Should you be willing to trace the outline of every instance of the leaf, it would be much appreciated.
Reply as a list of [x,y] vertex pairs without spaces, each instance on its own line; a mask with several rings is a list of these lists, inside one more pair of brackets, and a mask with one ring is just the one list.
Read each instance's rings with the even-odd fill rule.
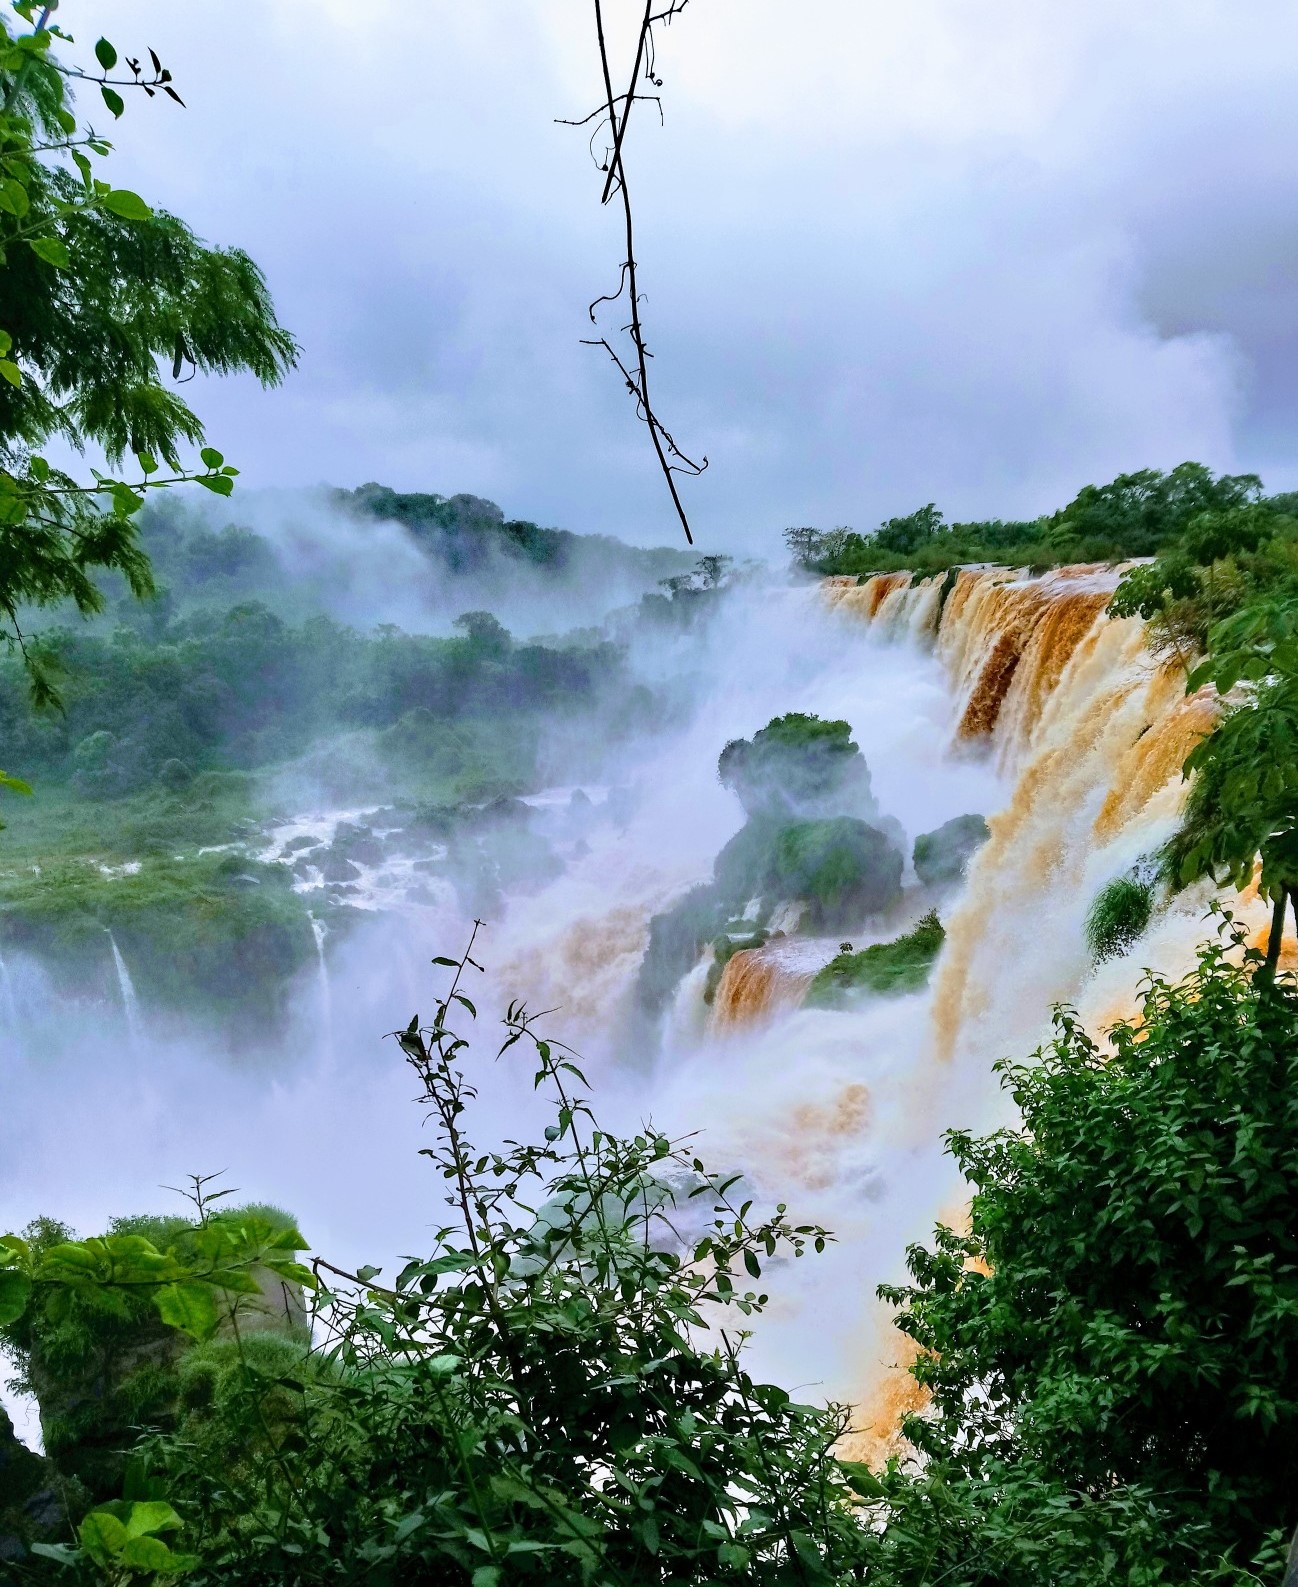
[[22,380],[21,373],[17,365],[9,359],[0,358],[0,375],[13,386],[20,387]]
[[231,495],[233,490],[233,481],[227,475],[212,475],[198,476],[197,483],[203,486],[216,494],[227,497]]
[[82,1547],[94,1562],[105,1569],[113,1568],[127,1540],[126,1528],[123,1523],[107,1509],[91,1510],[81,1523],[78,1534]]
[[75,1565],[83,1558],[81,1552],[63,1544],[50,1544],[37,1542],[29,1545],[29,1551],[34,1555],[50,1559],[62,1565]]
[[12,336],[6,331],[0,328],[0,355],[7,354],[12,346]]
[[0,1273],[0,1327],[6,1326],[21,1317],[26,1309],[32,1290],[32,1281],[26,1273],[12,1268],[1,1268]]
[[100,200],[101,206],[110,213],[122,219],[139,221],[151,219],[154,211],[134,192],[124,189],[112,189],[103,195]]
[[127,1539],[119,1555],[120,1564],[130,1569],[170,1575],[179,1574],[192,1566],[186,1557],[173,1554],[166,1544],[159,1539],[151,1536],[140,1536]]
[[66,269],[70,264],[70,256],[64,243],[56,237],[38,237],[29,239],[29,244],[33,252],[44,261],[57,268]]
[[215,1296],[211,1286],[193,1281],[184,1281],[163,1286],[156,1294],[155,1300],[159,1314],[164,1322],[198,1341],[208,1338],[216,1329],[218,1318]]
[[205,466],[212,469],[218,469],[224,462],[223,454],[214,448],[205,446],[200,451],[200,457]]
[[471,1579],[472,1587],[497,1587],[501,1574],[500,1567],[493,1565],[487,1565],[476,1568]]
[[100,37],[94,47],[95,56],[100,65],[105,71],[109,71],[117,64],[118,56],[114,46],[106,38]]
[[181,1529],[183,1524],[181,1518],[169,1503],[158,1500],[132,1503],[126,1523],[127,1537],[131,1538]]
[[115,118],[120,118],[124,110],[124,102],[119,94],[113,89],[105,85],[101,85],[100,90],[104,102]]

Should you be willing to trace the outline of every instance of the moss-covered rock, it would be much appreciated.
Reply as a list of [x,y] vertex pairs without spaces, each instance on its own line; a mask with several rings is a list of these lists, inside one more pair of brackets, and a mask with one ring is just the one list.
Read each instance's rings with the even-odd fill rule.
[[813,931],[834,931],[858,925],[864,917],[886,910],[901,897],[902,856],[883,833],[863,821],[845,816],[828,819],[793,823],[781,828],[775,844],[767,887],[779,897],[803,901],[808,905],[807,923]]
[[990,836],[986,820],[979,814],[967,814],[952,819],[933,831],[919,835],[914,844],[913,857],[916,873],[921,883],[934,888],[952,886],[961,881],[972,856]]
[[943,944],[945,933],[936,912],[930,912],[909,932],[889,943],[876,944],[856,953],[848,945],[815,976],[804,999],[805,1007],[839,1009],[849,1007],[868,995],[895,995],[919,990],[926,985],[933,964]]
[[720,782],[737,794],[749,816],[770,815],[782,818],[849,813],[869,816],[874,810],[868,766],[845,720],[826,721],[812,714],[794,712],[772,720],[749,740],[737,739],[727,743],[718,761]]

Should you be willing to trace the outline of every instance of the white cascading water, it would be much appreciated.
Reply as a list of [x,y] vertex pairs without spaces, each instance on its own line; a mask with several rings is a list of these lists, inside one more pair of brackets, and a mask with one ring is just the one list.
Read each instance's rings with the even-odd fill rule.
[[113,934],[110,930],[108,935],[127,1028],[128,1038],[132,1051],[138,1054],[141,1040],[141,1021],[137,994],[127,966]]
[[[941,579],[912,586],[908,575],[795,589],[752,586],[729,596],[705,639],[664,647],[662,676],[698,671],[690,724],[618,770],[635,803],[621,823],[600,817],[603,790],[590,790],[592,816],[557,879],[508,901],[480,938],[483,1057],[478,1138],[523,1134],[542,1121],[526,1064],[492,1063],[491,1012],[520,995],[584,1055],[600,1112],[615,1127],[652,1115],[659,1128],[701,1131],[699,1151],[840,1236],[828,1254],[767,1274],[773,1305],[756,1330],[756,1368],[811,1396],[850,1398],[862,1408],[863,1454],[885,1445],[904,1385],[889,1369],[900,1350],[874,1297],[876,1283],[901,1276],[906,1243],[927,1237],[936,1218],[960,1219],[967,1194],[941,1147],[946,1127],[990,1128],[1009,1116],[991,1066],[1002,1056],[1026,1056],[1048,1031],[1050,1004],[1071,1000],[1096,1030],[1132,1008],[1143,965],[1179,974],[1204,934],[1205,892],[1182,895],[1128,956],[1091,968],[1082,923],[1094,892],[1168,836],[1183,799],[1180,762],[1210,713],[1146,653],[1140,624],[1103,617],[1113,575],[1067,569],[1034,581],[995,571],[961,573],[943,604]],[[66,1069],[15,1063],[12,1108],[0,1127],[0,1192],[10,1220],[49,1210],[88,1230],[112,1213],[159,1206],[156,1185],[222,1165],[245,1194],[292,1206],[318,1250],[351,1263],[421,1250],[441,1212],[438,1189],[422,1169],[420,1124],[395,1044],[380,1037],[427,1007],[442,971],[410,968],[462,947],[468,924],[449,894],[416,887],[398,862],[360,877],[366,924],[333,942],[327,965],[319,930],[314,986],[304,987],[300,1022],[274,1055],[240,1065],[196,1044],[180,1052],[153,1041],[140,1078],[151,1098],[144,1116],[108,1068],[80,1049]],[[986,813],[993,833],[943,917],[949,934],[929,990],[834,1012],[799,1007],[807,977],[837,946],[794,938],[754,959],[732,959],[712,1012],[701,1001],[706,964],[687,976],[656,1034],[631,1018],[632,993],[651,915],[709,876],[713,858],[744,817],[715,774],[720,748],[790,709],[848,719],[870,765],[878,805],[913,838],[962,813]],[[337,812],[280,829],[265,857],[274,858],[293,834],[338,825]],[[328,995],[334,1059],[313,1040]],[[874,937],[891,937],[910,920],[881,922]],[[1255,903],[1244,905],[1251,926],[1265,923]]]
[[326,1052],[332,1057],[333,1045],[333,998],[325,947],[325,942],[328,932],[326,925],[311,911],[307,911],[316,953],[321,1036]]
[[5,1027],[11,1040],[17,1042],[19,1035],[20,1019],[13,979],[8,964],[0,953],[0,1013],[2,1013]]

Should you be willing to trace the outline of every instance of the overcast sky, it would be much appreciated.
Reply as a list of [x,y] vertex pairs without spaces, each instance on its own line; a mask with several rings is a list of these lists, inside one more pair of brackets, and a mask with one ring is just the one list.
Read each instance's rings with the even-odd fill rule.
[[[686,449],[710,456],[709,473],[684,487],[700,545],[768,551],[788,523],[869,525],[933,499],[951,516],[1030,516],[1121,470],[1198,458],[1220,469],[1257,469],[1274,489],[1298,486],[1298,9],[1285,0],[696,0],[661,39],[665,127],[643,114],[628,149],[659,408]],[[256,485],[383,482],[405,490],[474,491],[539,522],[670,542],[677,532],[625,394],[598,352],[581,346],[586,302],[614,282],[621,243],[581,134],[554,124],[595,106],[599,83],[589,0],[280,0],[254,7],[218,0],[65,0],[59,17],[84,46],[102,29],[124,51],[157,48],[189,106],[133,101],[114,133],[113,180],[182,215],[208,240],[245,247],[266,271],[282,317],[304,347],[299,369],[279,392],[232,380],[198,393],[210,436]],[[605,0],[629,19],[638,0]]]

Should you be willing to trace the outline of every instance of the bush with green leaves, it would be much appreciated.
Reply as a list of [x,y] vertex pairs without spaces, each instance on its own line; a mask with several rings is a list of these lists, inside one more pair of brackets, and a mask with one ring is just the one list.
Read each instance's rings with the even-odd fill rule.
[[[272,1207],[252,1206],[212,1219],[210,1229],[183,1216],[116,1218],[105,1236],[80,1243],[67,1228],[49,1219],[38,1220],[18,1239],[1,1244],[0,1277],[0,1341],[18,1365],[18,1385],[38,1400],[45,1452],[59,1478],[74,1483],[92,1501],[118,1498],[130,1448],[140,1429],[174,1421],[181,1395],[181,1360],[194,1339],[216,1326],[217,1314],[203,1292],[184,1287],[193,1270],[227,1263],[243,1251],[252,1279],[237,1278],[246,1331],[280,1319],[276,1308],[264,1309],[258,1281],[284,1271],[284,1234],[303,1244],[289,1216]],[[6,1286],[24,1300],[5,1309]],[[172,1285],[164,1295],[159,1273],[171,1273]],[[84,1282],[61,1281],[80,1269]],[[254,1264],[250,1252],[268,1252]],[[197,1334],[180,1331],[197,1323]],[[249,1309],[250,1292],[258,1305]]]
[[966,814],[951,819],[932,831],[918,835],[913,846],[913,861],[917,877],[926,887],[940,888],[957,885],[963,878],[972,857],[991,835],[985,817],[978,814]]
[[728,741],[718,760],[718,774],[722,784],[737,794],[749,816],[791,817],[842,814],[868,815],[874,808],[868,767],[846,720],[825,720],[812,714],[793,712],[772,720],[751,738]]
[[920,990],[927,984],[933,965],[946,937],[936,910],[928,912],[913,929],[890,942],[874,944],[857,952],[845,943],[839,953],[815,975],[805,995],[804,1006],[837,1009],[854,1006],[863,996],[901,994]]
[[904,1426],[919,1459],[893,1466],[875,1487],[868,1578],[908,1587],[940,1581],[947,1587],[1081,1587],[1108,1580],[1151,1585],[1278,1582],[1285,1538],[1298,1516],[1298,994],[1288,977],[1270,986],[1234,928],[1201,950],[1196,970],[1179,983],[1149,978],[1138,1019],[1115,1026],[1105,1051],[1067,1009],[1057,1012],[1055,1039],[1028,1063],[999,1066],[1022,1125],[982,1138],[953,1131],[949,1149],[974,1188],[968,1235],[939,1226],[935,1246],[909,1251],[910,1283],[880,1290],[921,1352],[912,1370],[932,1400]]
[[[92,64],[77,65],[52,7],[16,0],[0,23],[0,525],[0,600],[6,640],[22,652],[38,700],[56,698],[54,678],[24,642],[18,608],[71,602],[84,614],[103,606],[94,572],[114,568],[137,596],[150,593],[153,577],[134,522],[147,490],[192,479],[218,495],[229,495],[238,471],[204,443],[201,422],[176,389],[183,371],[250,372],[265,384],[278,384],[297,358],[294,341],[277,323],[263,277],[245,253],[203,245],[183,222],[97,175],[96,166],[112,149],[104,135],[72,110],[74,82],[97,88],[102,107],[115,119],[125,110],[122,89],[180,102],[169,71],[153,56],[151,74],[100,38]],[[111,470],[133,455],[132,478],[99,474],[84,484],[42,454],[50,446],[101,450]],[[183,467],[180,452],[197,447],[197,466]]]
[[475,966],[467,953],[429,1023],[413,1019],[397,1038],[417,1077],[432,1136],[425,1152],[451,1212],[429,1255],[409,1260],[389,1280],[372,1266],[350,1274],[318,1258],[314,1348],[309,1361],[255,1357],[235,1340],[194,1350],[180,1367],[185,1415],[175,1433],[152,1436],[136,1452],[149,1497],[175,1505],[196,1584],[431,1582],[481,1587],[513,1583],[834,1583],[850,1577],[860,1545],[851,1484],[862,1476],[833,1457],[846,1415],[795,1403],[784,1390],[752,1379],[742,1361],[743,1325],[766,1306],[761,1270],[825,1245],[825,1230],[791,1222],[782,1206],[758,1214],[735,1176],[710,1173],[687,1142],[673,1142],[649,1126],[630,1138],[607,1133],[593,1116],[572,1056],[537,1033],[523,1008],[510,1008],[500,1058],[531,1053],[534,1084],[552,1095],[552,1121],[540,1141],[493,1150],[470,1139],[476,1059],[450,1017],[473,1008],[463,989]]
[[1092,959],[1097,962],[1123,954],[1141,937],[1147,928],[1153,912],[1155,892],[1153,883],[1138,875],[1125,875],[1113,879],[1098,892],[1087,914],[1085,925],[1086,940]]

